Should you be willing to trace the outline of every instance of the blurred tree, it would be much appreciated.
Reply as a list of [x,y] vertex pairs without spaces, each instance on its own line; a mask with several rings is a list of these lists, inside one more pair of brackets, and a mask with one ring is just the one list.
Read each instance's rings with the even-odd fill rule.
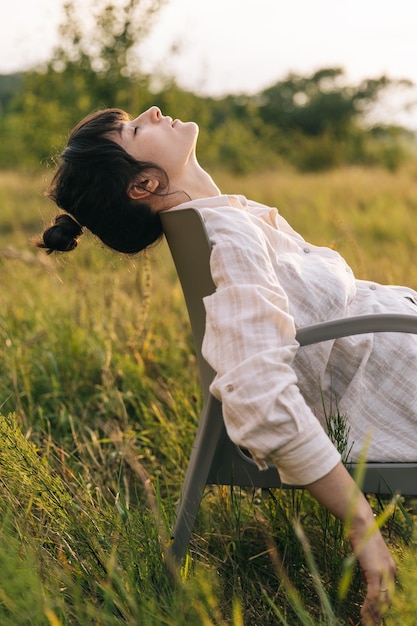
[[401,86],[412,86],[411,81],[389,79],[385,76],[375,79],[365,79],[356,86],[345,84],[343,68],[324,68],[307,77],[291,74],[284,80],[263,91],[258,95],[259,107],[262,118],[266,123],[289,129],[296,129],[308,135],[318,135],[324,132],[332,131],[335,136],[344,134],[350,130],[352,123],[362,119],[371,106],[389,89]]
[[[150,32],[157,15],[168,0],[90,0],[88,13],[85,12],[85,2],[70,0],[65,6],[65,19],[60,28],[61,40],[47,68],[55,72],[63,72],[68,76],[84,77],[88,83],[90,93],[97,106],[109,106],[116,97],[121,100],[120,105],[128,109],[133,108],[138,104],[136,95],[139,86],[149,87],[149,78],[143,70],[140,52],[140,47]],[[85,85],[80,85],[77,91],[85,91]],[[135,81],[139,83],[135,89]],[[87,24],[84,18],[88,17]]]

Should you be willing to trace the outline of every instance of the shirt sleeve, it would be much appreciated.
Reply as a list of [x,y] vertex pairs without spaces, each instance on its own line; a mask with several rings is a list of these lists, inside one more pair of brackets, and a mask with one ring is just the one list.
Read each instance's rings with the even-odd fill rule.
[[272,260],[274,251],[253,217],[242,211],[229,209],[204,216],[212,245],[211,270],[216,292],[204,299],[206,311],[206,330],[202,348],[204,357],[217,373],[210,390],[222,403],[226,428],[230,438],[238,445],[248,449],[261,469],[266,468],[266,460],[276,464],[284,483],[306,485],[322,477],[332,470],[340,460],[340,455],[301,395],[292,365],[298,346],[294,321],[289,313],[288,298],[279,283]]

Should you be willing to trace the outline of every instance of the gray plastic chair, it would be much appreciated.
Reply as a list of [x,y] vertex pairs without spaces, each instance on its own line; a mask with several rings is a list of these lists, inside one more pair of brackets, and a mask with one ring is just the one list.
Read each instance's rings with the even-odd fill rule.
[[[205,487],[210,484],[228,485],[268,489],[282,486],[277,469],[272,465],[265,471],[259,471],[252,459],[229,439],[224,426],[221,404],[209,393],[209,386],[215,374],[201,354],[201,349],[205,328],[205,311],[202,299],[215,290],[209,267],[211,247],[203,221],[198,211],[188,208],[183,210],[166,211],[161,213],[162,224],[183,291],[193,334],[202,386],[204,404],[186,472],[176,516],[171,553],[178,563],[185,555]],[[392,315],[378,314],[333,321],[300,329],[297,333],[297,339],[301,345],[305,345],[354,334],[383,331],[417,333],[417,315]],[[417,495],[417,464],[417,463],[392,463],[372,462],[366,464],[363,491],[367,493],[390,495],[398,492],[404,495]],[[355,463],[348,469],[355,472]]]

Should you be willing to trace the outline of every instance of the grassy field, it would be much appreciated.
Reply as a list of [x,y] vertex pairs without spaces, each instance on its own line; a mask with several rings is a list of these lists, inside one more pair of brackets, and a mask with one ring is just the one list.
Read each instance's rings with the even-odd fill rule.
[[[351,559],[341,526],[303,492],[275,491],[265,498],[261,493],[217,487],[207,490],[186,561],[178,577],[169,576],[163,556],[173,522],[175,507],[201,407],[199,382],[186,311],[172,262],[165,244],[134,258],[110,252],[88,235],[82,237],[78,249],[69,254],[48,257],[30,244],[56,211],[42,195],[47,181],[43,175],[3,172],[0,176],[0,414],[0,484],[3,495],[0,504],[0,617],[1,626],[58,625],[241,626],[358,624],[363,582],[355,565],[348,590],[342,594],[340,583]],[[239,193],[279,208],[281,212],[311,243],[333,246],[345,256],[358,276],[417,287],[417,166],[411,165],[395,174],[373,169],[343,169],[311,176],[282,171],[238,180],[220,173],[216,178],[224,192]],[[417,550],[412,526],[416,502],[401,499],[382,528],[398,562],[398,591],[385,623],[391,626],[415,626],[417,619]],[[376,514],[386,511],[387,503],[372,499]]]

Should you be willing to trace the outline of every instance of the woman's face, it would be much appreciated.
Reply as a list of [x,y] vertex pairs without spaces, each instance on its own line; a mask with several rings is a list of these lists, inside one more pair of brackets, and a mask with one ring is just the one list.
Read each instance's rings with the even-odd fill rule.
[[139,161],[152,162],[163,168],[171,180],[179,174],[194,153],[198,135],[198,126],[193,122],[183,122],[179,120],[173,120],[168,116],[163,116],[159,108],[155,105],[134,119],[120,122],[115,132],[111,133],[111,138],[125,149],[127,153]]

